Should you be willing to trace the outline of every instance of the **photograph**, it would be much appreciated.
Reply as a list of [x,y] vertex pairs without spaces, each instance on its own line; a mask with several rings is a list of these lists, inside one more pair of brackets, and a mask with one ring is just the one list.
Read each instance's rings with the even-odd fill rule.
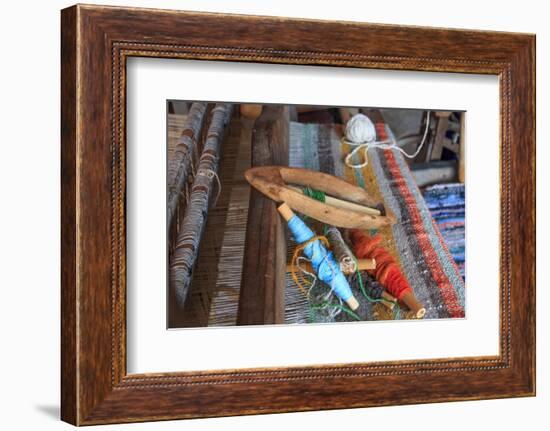
[[466,275],[465,242],[465,111],[445,110],[237,103],[206,101],[168,100],[166,106],[167,136],[166,184],[167,256],[167,323],[168,329],[246,325],[339,323],[419,319],[458,319],[467,317],[465,286]]

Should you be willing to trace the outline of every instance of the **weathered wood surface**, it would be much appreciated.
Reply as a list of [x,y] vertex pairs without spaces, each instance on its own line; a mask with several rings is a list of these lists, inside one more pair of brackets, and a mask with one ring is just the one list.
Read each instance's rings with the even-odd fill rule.
[[[269,324],[284,323],[284,299],[286,256],[286,233],[284,222],[276,211],[276,203],[256,190],[252,190],[250,201],[241,287],[237,324],[242,325]],[[288,165],[289,131],[289,116],[287,107],[269,105],[264,107],[262,114],[255,122],[252,137],[252,166],[281,165]]]
[[433,142],[433,146],[429,155],[428,154],[429,160],[440,160],[441,158],[446,138],[446,132],[448,128],[449,118],[452,112],[444,111],[435,111],[436,123],[436,127],[435,134]]

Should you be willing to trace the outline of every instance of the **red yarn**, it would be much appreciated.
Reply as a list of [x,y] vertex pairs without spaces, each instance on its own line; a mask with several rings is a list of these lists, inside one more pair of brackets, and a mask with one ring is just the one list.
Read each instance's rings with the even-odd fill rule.
[[373,270],[368,270],[368,273],[376,278],[380,283],[390,294],[399,299],[407,292],[412,290],[407,280],[401,272],[398,264],[388,251],[379,245],[382,239],[380,235],[371,237],[359,230],[350,230],[350,237],[353,243],[355,256],[359,259],[368,258],[376,260],[376,268]]

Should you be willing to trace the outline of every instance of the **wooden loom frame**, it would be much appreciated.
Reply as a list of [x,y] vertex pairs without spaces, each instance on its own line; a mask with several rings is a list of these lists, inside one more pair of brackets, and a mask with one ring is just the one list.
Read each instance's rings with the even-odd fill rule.
[[[534,35],[259,17],[81,5],[62,10],[62,155],[62,347],[61,419],[77,425],[276,412],[297,411],[535,395],[535,39]],[[494,74],[500,76],[501,169],[500,352],[499,356],[256,369],[128,375],[126,371],[125,329],[125,125],[126,59],[131,56],[335,66],[384,69]]]

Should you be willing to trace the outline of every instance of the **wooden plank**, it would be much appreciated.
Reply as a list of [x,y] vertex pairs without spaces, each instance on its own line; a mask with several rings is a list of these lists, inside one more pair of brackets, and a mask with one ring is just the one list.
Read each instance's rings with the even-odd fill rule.
[[458,163],[454,160],[449,160],[445,161],[433,161],[426,163],[416,163],[411,166],[411,171],[418,187],[423,187],[440,183],[453,182],[457,181],[458,175]]
[[64,10],[61,19],[61,123],[61,252],[62,259],[61,272],[61,311],[62,315],[61,330],[61,403],[60,415],[62,420],[74,424],[78,422],[79,399],[78,376],[78,344],[77,321],[78,308],[77,275],[77,167],[77,103],[78,91],[76,62],[78,61],[77,46],[77,7],[73,7]]
[[435,115],[437,119],[436,132],[435,134],[433,147],[428,155],[429,160],[441,160],[442,153],[445,139],[445,135],[449,124],[449,119],[451,112],[441,112],[437,111]]
[[[249,207],[242,280],[237,321],[237,325],[271,324],[284,323],[284,300],[286,253],[286,232],[284,224],[276,209],[276,203],[266,197],[256,190],[252,190]],[[252,166],[288,165],[289,131],[289,109],[281,106],[265,106],[262,114],[255,123],[252,138]]]

